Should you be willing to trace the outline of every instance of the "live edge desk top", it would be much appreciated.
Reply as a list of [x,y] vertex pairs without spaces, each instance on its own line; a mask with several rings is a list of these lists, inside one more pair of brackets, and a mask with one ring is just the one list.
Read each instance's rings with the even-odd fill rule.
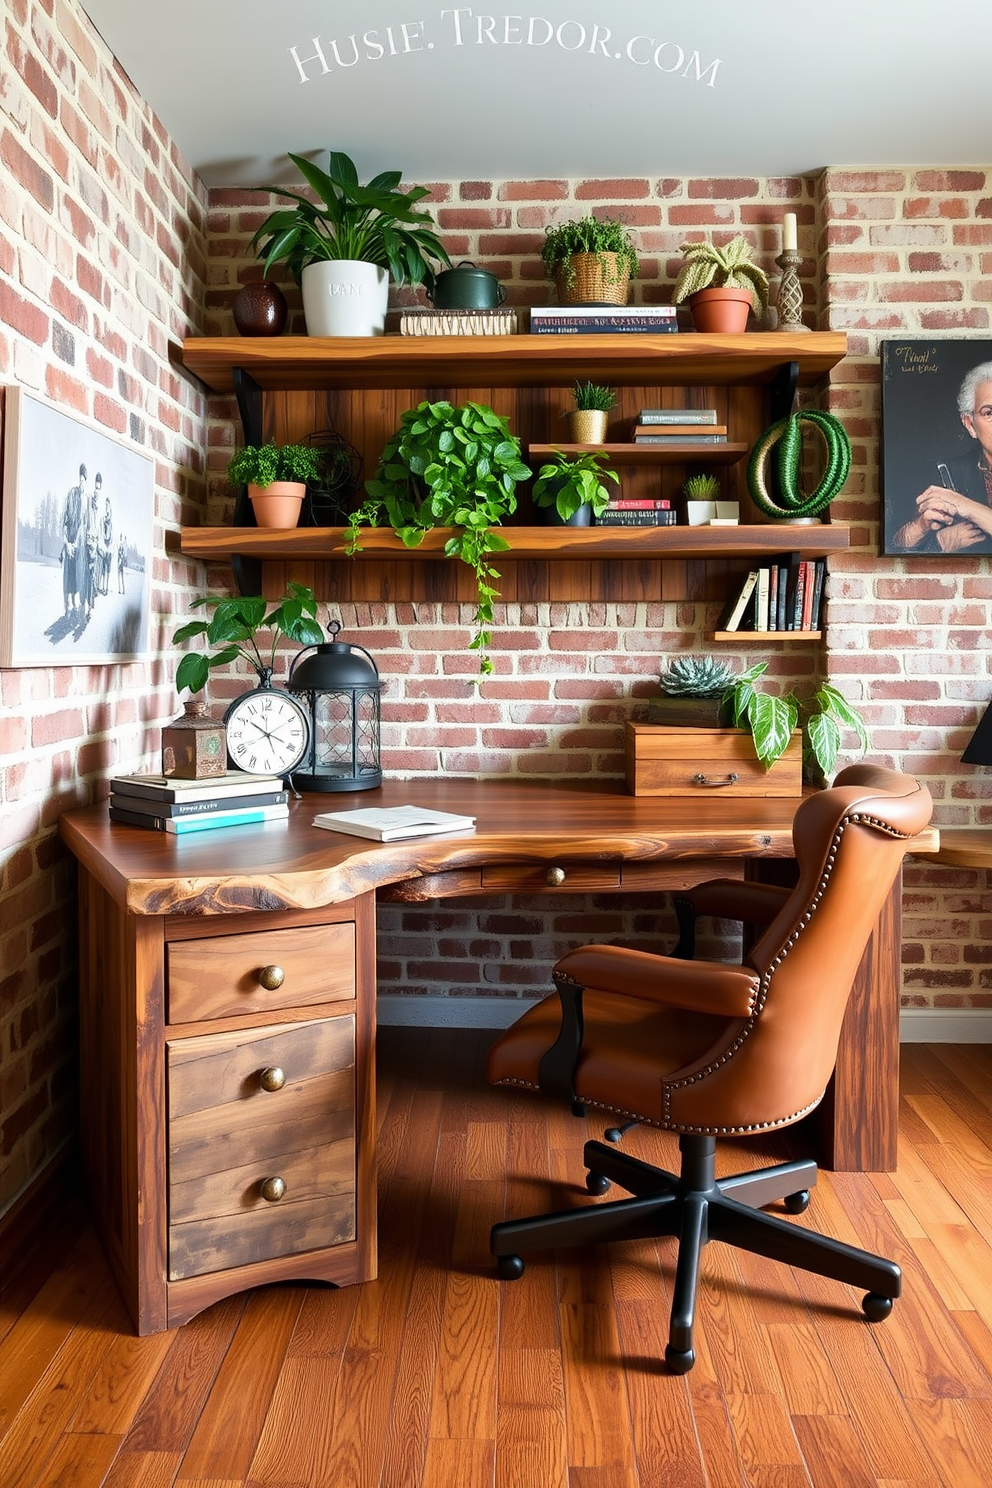
[[[309,795],[291,805],[289,820],[180,837],[109,823],[106,804],[68,813],[60,822],[61,835],[82,866],[123,909],[134,916],[215,915],[316,909],[375,890],[380,898],[410,901],[462,894],[658,891],[683,887],[710,876],[743,876],[744,870],[760,873],[762,859],[792,857],[791,825],[797,801],[779,798],[661,798],[629,795],[622,782],[388,781],[376,792]],[[886,1171],[895,1167],[898,1099],[899,889],[897,884],[863,961],[844,1026],[834,1080],[819,1114],[819,1158],[825,1165],[848,1170]],[[475,834],[381,844],[312,827],[315,811],[408,803],[476,816]]]

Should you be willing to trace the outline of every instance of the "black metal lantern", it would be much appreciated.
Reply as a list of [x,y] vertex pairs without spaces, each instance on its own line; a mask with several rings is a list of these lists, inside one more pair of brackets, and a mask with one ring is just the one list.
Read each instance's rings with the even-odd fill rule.
[[312,729],[308,752],[292,779],[299,789],[319,791],[350,791],[377,788],[382,782],[380,751],[380,702],[381,684],[376,664],[365,648],[338,641],[340,622],[333,620],[327,628],[333,639],[297,653],[290,668],[288,688],[307,709]]

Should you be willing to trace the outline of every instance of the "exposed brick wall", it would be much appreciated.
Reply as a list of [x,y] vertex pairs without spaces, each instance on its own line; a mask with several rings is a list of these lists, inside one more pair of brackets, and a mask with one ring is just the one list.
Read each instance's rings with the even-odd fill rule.
[[[204,290],[206,196],[153,114],[118,67],[75,0],[7,0],[0,49],[0,381],[36,392],[147,450],[155,456],[155,498],[152,649],[156,657],[168,651],[169,617],[188,569],[166,558],[166,539],[203,500],[203,398],[169,366],[168,343],[198,328]],[[166,665],[159,660],[121,665],[0,671],[0,1212],[73,1130],[75,1122],[75,901],[73,869],[55,834],[59,813],[91,798],[111,771],[154,767],[160,723],[175,714],[177,702]]]

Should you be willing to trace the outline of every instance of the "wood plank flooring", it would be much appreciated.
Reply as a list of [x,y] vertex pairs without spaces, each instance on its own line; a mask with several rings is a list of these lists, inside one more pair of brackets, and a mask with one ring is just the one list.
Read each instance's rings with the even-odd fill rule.
[[[693,1373],[674,1379],[661,1368],[675,1248],[669,1240],[531,1257],[520,1282],[498,1282],[487,1250],[494,1219],[587,1201],[580,1147],[602,1128],[535,1098],[489,1089],[482,1074],[489,1033],[387,1029],[380,1034],[380,1274],[377,1283],[338,1291],[317,1286],[277,1286],[227,1299],[172,1333],[135,1338],[92,1230],[80,1213],[0,1298],[0,1483],[5,1488],[919,1488],[992,1484],[992,1046],[904,1046],[899,1169],[894,1175],[821,1174],[808,1214],[796,1220],[898,1259],[905,1272],[904,1294],[886,1324],[867,1325],[851,1289],[713,1244],[706,1249]],[[721,1172],[796,1153],[795,1133],[721,1148]],[[627,1150],[673,1166],[675,1139],[639,1130],[626,1137]]]

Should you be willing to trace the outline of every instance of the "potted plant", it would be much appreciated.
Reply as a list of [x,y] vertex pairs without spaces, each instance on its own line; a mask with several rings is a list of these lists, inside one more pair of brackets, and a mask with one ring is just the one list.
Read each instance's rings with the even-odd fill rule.
[[590,216],[547,228],[541,255],[547,275],[554,282],[560,303],[606,303],[622,305],[627,303],[629,280],[637,274],[638,261],[631,237],[626,227],[618,220],[601,220]]
[[671,726],[717,727],[726,722],[730,711],[723,698],[735,680],[729,664],[710,656],[702,657],[678,657],[661,671],[659,679],[661,695],[648,700],[647,721],[658,725]]
[[247,486],[258,526],[287,528],[297,526],[307,481],[316,477],[320,468],[320,457],[317,450],[307,445],[297,444],[280,446],[271,440],[260,446],[247,446],[235,452],[229,461],[227,471],[229,481],[236,486]]
[[601,444],[605,440],[608,414],[616,404],[617,399],[613,389],[587,381],[576,383],[573,393],[575,409],[568,413],[572,441],[579,444]]
[[291,199],[296,206],[274,210],[255,232],[251,244],[263,259],[265,273],[282,260],[302,288],[308,335],[383,335],[390,274],[397,284],[425,285],[430,292],[436,280],[432,260],[450,267],[449,256],[437,236],[431,214],[414,208],[430,192],[423,186],[400,190],[401,172],[383,171],[362,187],[353,161],[343,152],[330,151],[327,172],[300,156],[289,154],[316,199],[278,185],[256,188]]
[[346,539],[347,552],[354,553],[360,549],[360,526],[379,525],[384,516],[408,548],[419,546],[426,532],[437,526],[453,529],[443,551],[469,564],[476,576],[477,602],[470,648],[480,652],[480,675],[488,675],[493,669],[486,650],[491,643],[493,605],[498,593],[491,581],[500,575],[490,562],[490,554],[508,549],[509,543],[492,529],[516,510],[516,485],[533,473],[522,461],[519,440],[509,432],[508,422],[488,406],[469,401],[456,407],[447,402],[425,402],[403,413],[398,431],[385,445],[374,478],[365,484],[370,499],[353,513]]
[[553,525],[587,526],[604,511],[611,497],[603,482],[604,478],[619,484],[619,478],[615,470],[602,468],[602,464],[607,458],[604,454],[587,453],[571,456],[556,450],[549,461],[540,468],[532,492],[534,503],[547,513],[546,520]]
[[687,477],[682,486],[682,492],[685,502],[685,513],[687,525],[707,525],[716,515],[716,502],[720,495],[721,486],[718,477],[708,473],[696,472]]
[[725,689],[723,699],[735,727],[749,728],[757,756],[767,770],[783,755],[796,728],[801,728],[804,774],[815,784],[822,785],[832,774],[840,746],[842,728],[854,730],[864,751],[868,744],[867,732],[859,714],[841,693],[827,683],[820,685],[811,698],[800,700],[793,691],[781,698],[758,690],[754,684],[767,669],[767,662],[758,662],[747,669]]
[[767,310],[768,278],[764,271],[753,262],[751,245],[743,235],[737,235],[723,247],[705,242],[680,245],[684,260],[671,297],[675,304],[688,300],[696,331],[737,333],[746,330],[748,314],[752,309],[759,321]]
[[[326,637],[316,621],[317,603],[312,590],[292,581],[280,602],[272,608],[261,596],[203,596],[192,600],[191,609],[205,608],[212,611],[210,620],[189,620],[176,630],[171,640],[177,644],[202,636],[216,650],[206,653],[190,652],[179,661],[175,683],[177,691],[197,692],[205,686],[211,670],[243,658],[261,678],[273,673],[279,637],[285,637],[306,646],[320,644]],[[266,654],[259,644],[258,633],[263,630],[273,632]]]

